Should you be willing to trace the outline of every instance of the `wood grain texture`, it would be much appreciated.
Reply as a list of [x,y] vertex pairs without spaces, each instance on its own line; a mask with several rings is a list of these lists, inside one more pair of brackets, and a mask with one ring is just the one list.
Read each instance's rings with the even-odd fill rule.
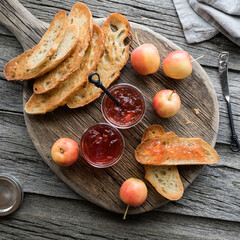
[[[29,137],[26,129],[22,112],[22,83],[10,83],[4,80],[2,70],[7,61],[21,53],[22,49],[19,43],[7,29],[0,25],[0,92],[1,96],[0,107],[1,111],[0,120],[0,171],[10,173],[19,178],[24,185],[25,191],[35,193],[30,195],[26,194],[24,204],[16,214],[0,219],[0,225],[1,239],[54,239],[59,237],[68,239],[72,238],[77,239],[164,239],[238,239],[240,199],[239,195],[240,187],[239,176],[240,168],[239,161],[240,153],[235,154],[230,151],[228,144],[217,144],[216,149],[220,156],[220,162],[213,166],[206,166],[198,177],[189,187],[180,201],[170,203],[156,210],[137,216],[129,216],[126,222],[121,222],[119,216],[110,213],[86,201],[76,194],[57,177],[42,160],[38,154]],[[223,50],[230,52],[230,68],[237,71],[229,71],[231,96],[234,118],[237,132],[240,132],[239,97],[239,69],[240,49],[220,34],[210,40],[198,44],[188,45],[185,40],[179,20],[173,5],[172,1],[157,0],[125,1],[114,0],[108,1],[86,0],[82,2],[87,4],[95,17],[105,17],[114,10],[122,13],[132,21],[143,24],[173,41],[196,57],[207,51],[207,57],[200,61],[213,83],[219,102],[220,122],[217,142],[229,143],[229,123],[226,106],[223,98],[217,70],[217,56]],[[46,22],[50,22],[54,15],[61,9],[69,10],[76,1],[44,0],[37,1],[29,0],[19,0],[34,16]],[[228,220],[226,221],[217,221],[213,218]],[[42,197],[40,194],[57,197]],[[62,198],[82,199],[77,201]],[[174,214],[165,214],[169,212]]]
[[10,30],[19,41],[25,49],[30,49],[37,41],[38,43],[41,37],[42,37],[46,30],[47,24],[39,20],[34,16],[25,8],[20,4],[18,0],[2,0],[0,6],[0,23],[4,25],[6,28]]
[[[240,167],[240,160],[239,162],[240,153],[236,154],[230,151],[228,145],[222,144],[216,144],[216,150],[220,156],[220,160],[217,164],[210,166],[206,166],[201,173],[185,192],[183,197],[177,202],[170,202],[157,210],[161,212],[168,212],[194,216],[213,218],[239,222],[240,208],[240,195],[239,197],[240,185],[239,175]],[[73,191],[53,173],[38,154],[28,134],[22,114],[0,111],[0,139],[1,143],[0,150],[0,172],[7,172],[17,177],[23,185],[25,192],[39,194],[61,198],[76,199],[80,199],[85,202],[82,198]]]
[[[226,103],[223,97],[218,72],[214,70],[216,69],[204,67],[214,86],[217,95],[219,106],[219,116],[220,114],[219,123],[219,129],[217,138],[217,142],[229,144],[231,134],[229,121]],[[10,110],[21,113],[23,112],[22,101],[22,97],[23,87],[22,83],[18,82],[11,83],[3,79],[1,81],[1,76],[2,72],[0,72],[0,93],[2,97],[2,101],[0,103],[0,110]],[[231,101],[234,121],[236,132],[240,132],[240,124],[239,103],[240,101],[238,84],[239,80],[239,72],[229,72],[230,81]],[[0,70],[2,69],[9,58],[14,57],[17,52],[21,53],[21,48],[16,48],[17,41],[11,41],[11,39],[2,37],[3,42],[0,48],[0,53],[2,49],[3,55],[0,56]],[[9,56],[7,52],[12,52],[13,56]]]
[[[81,114],[74,110],[74,114],[70,113],[68,109],[61,108],[59,113],[54,112],[54,116],[57,121],[53,121],[52,117],[40,116],[30,116],[25,113],[25,120],[31,137],[38,151],[45,161],[56,174],[74,190],[81,195],[93,202],[105,208],[113,211],[120,212],[124,210],[124,206],[119,199],[117,191],[112,191],[118,188],[124,180],[130,177],[134,171],[136,178],[143,178],[143,170],[141,166],[132,161],[134,150],[139,143],[132,140],[132,136],[136,135],[136,130],[134,135],[124,134],[126,140],[126,150],[132,152],[122,158],[125,160],[124,166],[111,171],[114,167],[110,169],[106,169],[101,173],[99,169],[89,170],[89,167],[83,171],[85,164],[82,167],[81,160],[79,167],[74,166],[66,169],[60,168],[54,164],[49,153],[52,145],[56,140],[64,135],[67,136],[70,131],[79,140],[81,135],[75,133],[77,126],[78,132],[82,132],[87,128],[82,125],[77,125],[75,119],[80,118],[79,120],[86,123],[89,128],[89,121],[85,121],[86,117],[82,118]],[[158,90],[166,88],[176,89],[179,94],[183,93],[184,99],[181,95],[182,103],[182,113],[177,121],[180,123],[176,129],[175,119],[172,123],[171,130],[175,127],[175,132],[182,137],[201,137],[214,147],[215,144],[218,126],[218,107],[214,89],[207,75],[198,63],[193,63],[193,72],[189,78],[187,84],[185,79],[180,85],[178,80],[173,84],[162,73],[158,77],[147,79],[150,83],[146,86],[143,85],[141,90],[145,89],[144,94],[150,106],[153,97]],[[145,42],[149,39],[160,51],[161,58],[163,58],[170,52],[179,48],[170,41],[148,29],[139,25],[132,23],[131,26],[133,31],[137,30],[140,37],[140,41]],[[166,203],[166,199],[160,198],[158,193],[152,188],[153,193],[149,195],[147,202],[143,206],[134,209],[135,213],[151,210],[153,208],[158,207]],[[182,177],[185,188],[192,182],[199,173],[203,166],[195,166],[190,169],[186,168],[179,169]],[[139,86],[138,80],[134,71],[130,64],[124,68],[129,68],[125,75],[126,81]],[[198,118],[193,112],[194,106],[190,103],[195,103],[201,99],[206,98],[206,102],[202,104],[202,109],[208,110]],[[5,2],[9,12],[13,11],[13,19],[17,23],[16,19],[19,13],[16,4],[20,10],[20,14],[23,12],[21,5],[16,2],[12,3],[14,9],[10,9],[8,2]],[[24,105],[31,95],[32,86],[26,83],[24,90]],[[21,33],[24,26],[20,25],[15,29],[10,27],[11,31],[18,36],[19,41],[23,41]],[[30,13],[25,21],[32,23],[32,31],[37,32],[38,24],[33,17],[32,22]],[[154,112],[146,112],[146,124],[157,123],[153,120]],[[94,123],[102,117],[99,108],[90,112],[89,116],[96,116]],[[22,44],[25,50],[33,44],[30,40],[27,45]],[[191,128],[185,125],[186,120],[191,122]],[[91,186],[86,187],[88,180],[92,182]],[[163,79],[166,81],[159,83],[158,79]],[[100,26],[104,20],[98,20]],[[169,127],[169,122],[162,125]],[[137,131],[142,135],[143,129]],[[74,124],[75,128],[71,128],[71,124]],[[28,43],[28,37],[24,40]],[[78,172],[82,173],[79,178]],[[100,182],[105,184],[99,186]],[[189,92],[184,89],[191,89]],[[20,18],[25,18],[22,14]],[[3,19],[4,24],[7,19]],[[206,109],[206,105],[211,106]],[[107,201],[110,197],[111,202]],[[102,195],[98,194],[103,191]],[[136,81],[128,81],[134,79]],[[122,78],[124,80],[124,73]]]
[[[217,67],[218,65],[217,59],[220,52],[224,51],[228,51],[230,55],[229,69],[240,70],[239,60],[240,48],[221,34],[219,34],[215,37],[207,41],[191,45],[186,42],[182,29],[182,27],[178,17],[172,0],[164,1],[166,0],[139,0],[135,1],[123,0],[101,0],[100,2],[97,0],[83,0],[82,2],[88,6],[94,17],[99,18],[106,17],[111,13],[118,12],[126,16],[129,21],[140,24],[143,24],[158,33],[166,37],[191,54],[195,58],[203,54],[207,54],[205,58],[199,61],[201,65],[208,66]],[[63,2],[60,0],[51,0],[53,1],[45,0],[38,1],[28,0],[20,0],[31,12],[35,16],[39,19],[45,22],[50,22],[52,18],[59,10],[63,9],[70,11],[71,7],[75,4],[76,0],[70,0]]]
[[[122,130],[126,144],[124,155],[119,163],[112,167],[107,169],[96,169],[87,165],[82,158],[78,163],[66,169],[58,167],[52,160],[50,154],[50,150],[53,143],[60,137],[69,137],[74,139],[79,142],[82,134],[87,127],[99,122],[103,122],[99,101],[90,104],[83,108],[71,111],[65,107],[63,107],[43,116],[32,116],[25,114],[25,120],[30,135],[36,148],[43,159],[57,175],[75,191],[88,200],[105,208],[119,213],[124,211],[125,207],[118,195],[119,189],[123,181],[131,177],[144,179],[144,171],[142,166],[135,161],[133,153],[137,146],[145,128],[149,125],[159,123],[163,125],[166,131],[172,130],[182,137],[201,137],[214,147],[216,141],[218,126],[218,108],[216,96],[212,85],[207,75],[198,63],[193,63],[193,73],[188,79],[180,81],[174,81],[165,77],[161,70],[157,74],[145,77],[137,75],[129,63],[124,68],[119,82],[127,82],[137,86],[143,93],[147,102],[147,110],[144,120],[137,126],[129,130]],[[151,106],[153,96],[161,89],[166,88],[175,89],[181,97],[182,103],[182,107],[177,116],[167,120],[161,120],[156,114]],[[179,48],[167,39],[140,25],[131,23],[132,31],[137,30],[141,42],[151,39],[151,43],[155,45],[159,50],[162,59],[170,52]],[[130,209],[129,213],[138,213],[148,211],[165,204],[167,201],[157,193],[148,183],[149,191],[147,202],[138,208]],[[180,172],[185,188],[191,183],[200,172],[202,166],[193,166],[190,168],[180,168]],[[24,90],[24,105],[32,93],[32,84],[26,83]],[[199,117],[194,112],[195,105],[193,105],[201,99],[201,103],[198,103],[198,107],[202,113]],[[105,21],[102,19],[94,21],[101,25]],[[135,41],[130,48],[133,49],[137,46]],[[191,123],[190,127],[185,124],[188,119]]]
[[238,240],[240,234],[239,223],[228,221],[213,220],[197,217],[191,217],[182,215],[165,213],[160,213],[156,211],[135,216],[128,216],[126,221],[122,220],[121,216],[105,211],[98,207],[86,202],[80,204],[79,201],[73,200],[59,199],[42,196],[37,196],[33,194],[26,194],[21,209],[10,216],[0,220],[1,240],[30,239],[37,239],[41,240],[46,239],[52,240],[57,239],[65,240],[70,239],[78,239],[91,240],[108,239],[125,240],[129,239],[138,240],[143,240],[147,239],[152,240],[157,239],[166,240],[170,239],[179,240],[217,240]]

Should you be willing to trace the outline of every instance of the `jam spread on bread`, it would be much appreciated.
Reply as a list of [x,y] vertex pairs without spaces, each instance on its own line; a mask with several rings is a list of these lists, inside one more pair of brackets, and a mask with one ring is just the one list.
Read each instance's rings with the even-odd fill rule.
[[187,144],[179,143],[165,144],[165,142],[163,141],[155,140],[145,148],[145,154],[153,156],[158,163],[163,162],[164,162],[164,160],[168,158],[168,156],[176,160],[176,161],[179,160],[183,159],[188,160],[195,158],[193,159],[198,159],[199,161],[207,159],[206,158],[205,151],[203,147],[196,143]]

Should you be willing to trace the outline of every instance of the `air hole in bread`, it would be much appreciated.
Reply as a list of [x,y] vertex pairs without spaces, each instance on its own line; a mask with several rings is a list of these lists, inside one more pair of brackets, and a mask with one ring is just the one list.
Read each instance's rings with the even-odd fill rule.
[[109,62],[107,63],[111,62],[111,61],[108,55],[104,55],[104,61]]
[[47,86],[52,82],[49,81],[48,80],[45,84],[45,86]]
[[71,19],[71,24],[73,24],[73,19]]
[[112,32],[116,32],[118,30],[117,26],[116,26],[111,23],[110,24],[110,25]]
[[160,171],[161,176],[162,175],[166,175],[166,171]]
[[123,30],[117,35],[116,40],[118,40],[118,43],[120,39],[121,41],[121,39],[125,34],[125,30]]
[[109,77],[112,78],[115,76],[115,73],[114,73]]
[[10,76],[12,78],[16,77],[15,76],[15,73],[11,73]]
[[106,48],[104,54],[107,55],[109,54],[108,50]]
[[127,36],[124,40],[124,44],[125,46],[129,45],[131,41],[131,37],[129,36]]

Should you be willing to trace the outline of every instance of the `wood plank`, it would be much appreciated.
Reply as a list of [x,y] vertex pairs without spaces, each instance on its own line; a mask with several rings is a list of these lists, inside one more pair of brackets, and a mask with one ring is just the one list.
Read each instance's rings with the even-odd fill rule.
[[[217,142],[225,143],[229,143],[231,134],[229,121],[226,103],[223,97],[219,77],[217,72],[212,68],[204,67],[211,80],[214,85],[215,90],[217,95],[219,106],[219,112],[220,116],[219,121],[219,128]],[[0,103],[0,110],[10,110],[16,112],[23,113],[22,104],[22,92],[23,90],[21,82],[10,82],[0,79],[0,93],[2,97],[2,101]],[[236,132],[239,133],[240,131],[240,125],[239,104],[240,100],[239,95],[239,73],[231,71],[229,73],[229,82],[231,94],[232,109]],[[7,58],[5,54],[2,55],[3,61],[0,56],[0,69],[3,69],[4,64],[7,62],[6,59]],[[196,103],[196,108],[198,108],[198,103]],[[0,75],[3,73],[1,71]],[[100,102],[100,98],[98,101]],[[120,80],[116,81],[119,82]]]
[[[25,113],[25,119],[29,134],[42,158],[57,175],[75,191],[88,200],[109,210],[116,212],[123,212],[125,208],[121,203],[118,197],[118,189],[124,180],[133,176],[140,179],[144,179],[143,167],[132,160],[134,151],[139,143],[144,128],[149,125],[158,123],[163,125],[166,130],[170,129],[178,135],[182,137],[200,137],[214,147],[217,138],[218,122],[219,115],[216,95],[212,85],[206,73],[200,65],[196,61],[193,65],[193,73],[185,80],[172,82],[160,71],[156,74],[155,78],[150,76],[143,77],[136,73],[129,63],[127,64],[122,72],[121,78],[126,82],[138,87],[142,91],[146,101],[146,112],[145,116],[139,125],[133,128],[122,131],[125,141],[125,150],[121,159],[115,166],[105,169],[98,169],[89,167],[84,161],[65,169],[57,166],[52,160],[49,152],[53,143],[61,136],[67,136],[75,140],[79,141],[83,132],[88,127],[99,122],[103,119],[99,104],[90,104],[83,109],[71,110],[64,108],[59,109],[45,115],[32,116]],[[160,119],[149,106],[152,106],[152,98],[161,88],[174,88],[181,97],[181,109],[177,115],[165,121]],[[152,43],[159,49],[161,58],[165,57],[169,52],[180,48],[167,39],[140,25],[131,23],[132,31],[138,31],[139,35],[139,40],[143,42],[150,38]],[[138,208],[132,209],[129,211],[136,213],[148,211],[160,206],[166,203],[166,199],[160,198],[156,190],[150,185],[148,185],[148,197],[146,202]],[[199,173],[201,166],[192,166],[187,169],[182,168],[181,174],[184,187],[187,188]],[[32,94],[32,84],[24,84],[24,103],[26,103]],[[193,110],[197,101],[202,114],[197,117]],[[192,122],[191,126],[185,126],[186,119]],[[105,19],[98,19],[97,23],[101,26]],[[135,41],[131,47],[132,49],[138,45]],[[24,41],[28,41],[26,36]],[[29,17],[28,21],[32,21]],[[161,82],[157,81],[161,78]],[[32,26],[35,29],[34,23]]]
[[[171,40],[182,48],[190,53],[194,58],[204,54],[208,55],[205,58],[199,61],[203,66],[212,66],[217,67],[218,65],[217,61],[219,53],[223,51],[228,51],[230,55],[229,69],[240,70],[239,60],[240,48],[221,34],[219,34],[214,38],[204,42],[196,44],[188,44],[185,39],[180,21],[179,20],[174,6],[171,0],[166,1],[162,0],[154,1],[156,0],[132,1],[125,0],[121,1],[117,0],[112,0],[110,4],[108,0],[102,0],[100,6],[99,1],[95,0],[90,2],[86,0],[80,2],[84,2],[90,9],[94,17],[100,18],[103,17],[107,17],[110,13],[119,12],[126,16],[128,20],[140,24],[144,23],[144,25],[161,34]],[[22,0],[21,3],[35,16],[45,22],[50,22],[53,17],[59,10],[64,9],[69,11],[75,2],[74,0],[70,0],[66,2],[62,2],[61,0],[42,0],[40,3],[32,0]]]
[[117,215],[106,211],[98,207],[86,202],[80,202],[76,200],[57,199],[52,197],[38,196],[31,194],[25,194],[25,198],[21,207],[18,211],[7,217],[0,219],[1,240],[14,239],[59,239],[63,240],[68,239],[89,239],[93,240],[98,239],[136,239],[140,240],[147,239],[160,239],[164,240],[171,239],[197,240],[204,239],[208,240],[212,239],[238,240],[240,233],[239,223],[226,221],[213,220],[197,217],[191,217],[182,215],[165,213],[160,213],[156,211],[135,216],[128,216],[124,222],[121,215]]
[[[184,194],[183,198],[179,201],[170,203],[157,210],[161,212],[169,212],[187,215],[222,219],[231,221],[232,220],[239,222],[240,196],[239,197],[240,185],[239,175],[240,169],[240,160],[239,162],[240,153],[234,153],[230,150],[228,145],[222,144],[217,144],[216,149],[220,156],[220,160],[217,164],[210,166],[206,166],[202,172],[189,187]],[[27,132],[22,114],[4,112],[0,112],[0,139],[1,143],[0,150],[0,172],[7,172],[14,175],[23,183],[24,189],[27,192],[64,198],[83,199],[63,183],[50,169],[44,162],[38,154],[29,137]]]
[[[117,196],[119,191],[116,191],[124,180],[130,178],[134,173],[134,177],[144,179],[142,166],[131,161],[132,157],[132,153],[139,143],[137,134],[142,135],[143,131],[138,128],[134,130],[134,135],[130,130],[122,131],[125,139],[125,151],[121,160],[118,164],[109,169],[94,169],[80,161],[80,163],[64,169],[57,166],[52,160],[49,152],[54,141],[61,136],[65,136],[72,132],[68,137],[79,141],[82,132],[89,126],[89,122],[84,115],[86,108],[83,112],[71,111],[65,108],[61,108],[60,110],[43,116],[30,116],[24,113],[26,125],[31,138],[34,144],[42,158],[57,175],[75,191],[90,201],[107,209],[118,213],[124,211],[124,207]],[[186,81],[175,81],[174,87],[181,97],[182,106],[175,120],[175,116],[166,122],[162,121],[162,125],[167,129],[168,127],[181,137],[200,137],[214,147],[216,141],[219,118],[219,113],[216,95],[212,84],[206,73],[196,61],[193,65],[193,71]],[[16,1],[12,2],[7,1],[1,4],[1,22],[11,30],[18,39],[25,50],[33,46],[36,41],[42,34],[45,25],[35,17]],[[157,73],[162,80],[161,84],[153,78],[149,78],[147,87],[144,83],[141,87],[139,79],[132,67],[126,66],[122,73],[128,82],[139,87],[145,96],[147,110],[143,122],[145,129],[147,124],[157,124],[153,111],[148,111],[148,106],[152,101],[152,91],[156,92],[156,85],[161,85],[161,88],[172,88],[173,84],[163,75],[162,71]],[[143,26],[131,23],[132,31],[138,31],[140,41],[145,42],[151,38],[151,41],[159,50],[162,59],[170,52],[180,48],[167,39]],[[166,199],[160,198],[156,190],[150,185],[148,188],[148,197],[146,202],[141,206],[129,211],[136,213],[144,212],[163,205],[166,203]],[[185,189],[192,182],[199,173],[203,166],[190,166],[186,171],[184,167],[180,172]],[[91,105],[87,112],[89,116],[95,116],[98,120],[90,124],[98,123],[102,116],[98,106]],[[24,105],[32,93],[32,88],[31,84],[24,84]],[[198,118],[192,110],[199,99],[202,101],[198,103],[202,113]],[[185,126],[186,119],[192,122],[191,127]],[[98,24],[102,26],[104,19],[98,19]],[[76,134],[76,126],[78,129],[78,134]],[[88,186],[86,189],[86,182],[88,182]],[[136,139],[132,139],[133,134]]]

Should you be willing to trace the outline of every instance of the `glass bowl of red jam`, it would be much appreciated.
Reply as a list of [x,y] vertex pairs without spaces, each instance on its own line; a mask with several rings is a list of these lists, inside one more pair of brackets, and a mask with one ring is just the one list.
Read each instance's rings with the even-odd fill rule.
[[80,146],[82,157],[91,165],[95,167],[102,168],[110,167],[119,161],[123,153],[125,145],[124,139],[120,131],[108,124],[104,123],[98,123],[88,128],[83,134],[81,140]]
[[123,84],[118,84],[110,88],[109,91],[120,103],[120,105],[115,104],[105,93],[104,98],[103,96],[101,107],[103,116],[108,123],[118,128],[123,129],[129,128],[134,126],[141,121],[144,116],[145,112],[145,101],[143,95],[139,89],[134,86],[130,84],[122,83]]

